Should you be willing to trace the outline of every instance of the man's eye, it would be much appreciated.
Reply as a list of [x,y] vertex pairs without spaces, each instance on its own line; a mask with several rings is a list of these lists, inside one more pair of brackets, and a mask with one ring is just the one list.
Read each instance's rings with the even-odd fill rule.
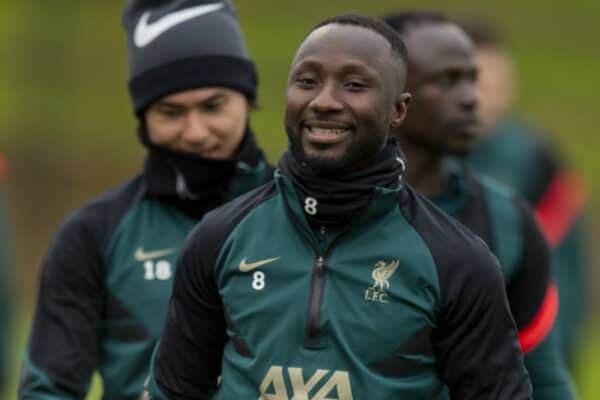
[[350,81],[345,84],[345,86],[348,88],[352,90],[359,90],[364,88],[367,86],[364,82],[360,81]]
[[445,75],[441,75],[436,78],[435,77],[435,82],[436,82],[441,85],[444,86],[448,85],[449,81],[448,76],[444,74]]
[[460,78],[460,74],[456,72],[452,71],[447,73],[443,74],[438,77],[438,81],[441,85],[448,86],[455,84]]
[[204,105],[204,108],[206,111],[213,112],[219,111],[222,107],[223,106],[223,102],[212,102]]
[[311,78],[301,77],[302,78],[297,78],[296,81],[297,84],[302,87],[312,87],[316,85],[316,80]]
[[158,111],[164,118],[173,119],[177,118],[183,113],[179,110],[175,109],[162,109]]

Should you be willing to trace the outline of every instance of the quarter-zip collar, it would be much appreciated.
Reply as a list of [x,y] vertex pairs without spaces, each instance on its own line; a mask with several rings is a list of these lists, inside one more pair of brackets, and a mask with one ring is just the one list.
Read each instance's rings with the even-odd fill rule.
[[[366,207],[360,214],[356,221],[347,221],[355,226],[365,222],[379,217],[390,211],[393,207],[398,205],[398,197],[400,193],[404,188],[403,182],[399,179],[397,184],[394,188],[375,187],[373,195],[370,201]],[[315,243],[320,241],[309,223],[305,209],[306,205],[301,202],[299,198],[292,182],[287,176],[282,175],[280,170],[275,170],[275,181],[278,191],[282,193],[286,199],[286,203],[288,210],[294,217],[294,218],[310,236],[314,239]]]
[[279,175],[286,178],[290,182],[296,194],[295,203],[300,205],[305,218],[314,227],[319,227],[323,225],[329,228],[341,228],[365,213],[377,195],[377,205],[386,191],[381,189],[395,190],[402,188],[401,180],[405,165],[396,142],[391,142],[371,158],[366,167],[359,170],[344,172],[334,175],[323,175],[311,168],[309,164],[297,159],[295,155],[289,150],[283,155],[279,165]]

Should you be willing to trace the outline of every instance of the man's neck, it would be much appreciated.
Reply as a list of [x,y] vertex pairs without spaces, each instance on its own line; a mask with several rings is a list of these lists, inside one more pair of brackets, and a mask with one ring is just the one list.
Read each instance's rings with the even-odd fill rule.
[[449,161],[448,157],[436,152],[431,151],[418,146],[402,143],[401,148],[407,160],[407,168],[404,174],[405,181],[420,193],[429,198],[438,196],[444,193],[449,172]]

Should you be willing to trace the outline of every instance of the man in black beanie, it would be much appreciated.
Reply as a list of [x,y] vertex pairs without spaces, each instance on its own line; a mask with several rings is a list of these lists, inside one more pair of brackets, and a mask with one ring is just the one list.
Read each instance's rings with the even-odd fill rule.
[[59,231],[44,262],[35,317],[23,365],[19,396],[23,399],[62,399],[83,398],[88,391],[93,372],[98,371],[103,379],[104,399],[136,399],[142,391],[152,351],[162,331],[177,257],[184,238],[205,213],[232,198],[271,179],[272,173],[248,126],[248,114],[255,101],[257,81],[253,62],[249,59],[233,8],[228,1],[150,1],[130,0],[127,5],[124,18],[130,57],[130,76],[129,87],[135,113],[139,120],[139,137],[149,151],[143,171],[131,180],[99,197],[69,216]]

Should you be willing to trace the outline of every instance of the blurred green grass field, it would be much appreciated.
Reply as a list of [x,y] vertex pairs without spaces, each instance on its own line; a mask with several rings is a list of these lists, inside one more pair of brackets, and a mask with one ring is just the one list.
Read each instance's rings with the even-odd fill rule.
[[[0,111],[0,149],[7,157],[11,166],[8,186],[14,230],[14,303],[18,305],[15,315],[9,392],[1,399],[15,399],[18,370],[30,323],[40,264],[52,235],[67,212],[140,169],[144,153],[135,136],[135,127],[126,87],[127,74],[126,51],[120,20],[124,0],[87,1],[65,0],[50,2],[38,0],[0,1]],[[284,92],[289,64],[294,52],[307,30],[324,17],[347,11],[376,15],[398,9],[418,8],[441,9],[453,16],[481,14],[497,18],[503,29],[516,60],[521,83],[521,94],[517,109],[529,119],[547,128],[549,135],[566,160],[587,178],[592,189],[590,228],[600,234],[600,200],[596,194],[600,188],[600,160],[596,154],[600,144],[597,126],[600,80],[599,24],[600,2],[593,0],[574,0],[566,2],[492,0],[484,2],[473,0],[440,1],[338,0],[283,1],[279,0],[235,0],[250,52],[257,64],[260,76],[259,109],[251,119],[259,140],[271,161],[276,162],[286,145],[283,124]],[[593,316],[581,340],[576,365],[576,379],[583,400],[600,400],[600,322],[597,296],[591,308]],[[600,288],[597,260],[591,285],[595,293]],[[97,384],[89,399],[100,398]]]

